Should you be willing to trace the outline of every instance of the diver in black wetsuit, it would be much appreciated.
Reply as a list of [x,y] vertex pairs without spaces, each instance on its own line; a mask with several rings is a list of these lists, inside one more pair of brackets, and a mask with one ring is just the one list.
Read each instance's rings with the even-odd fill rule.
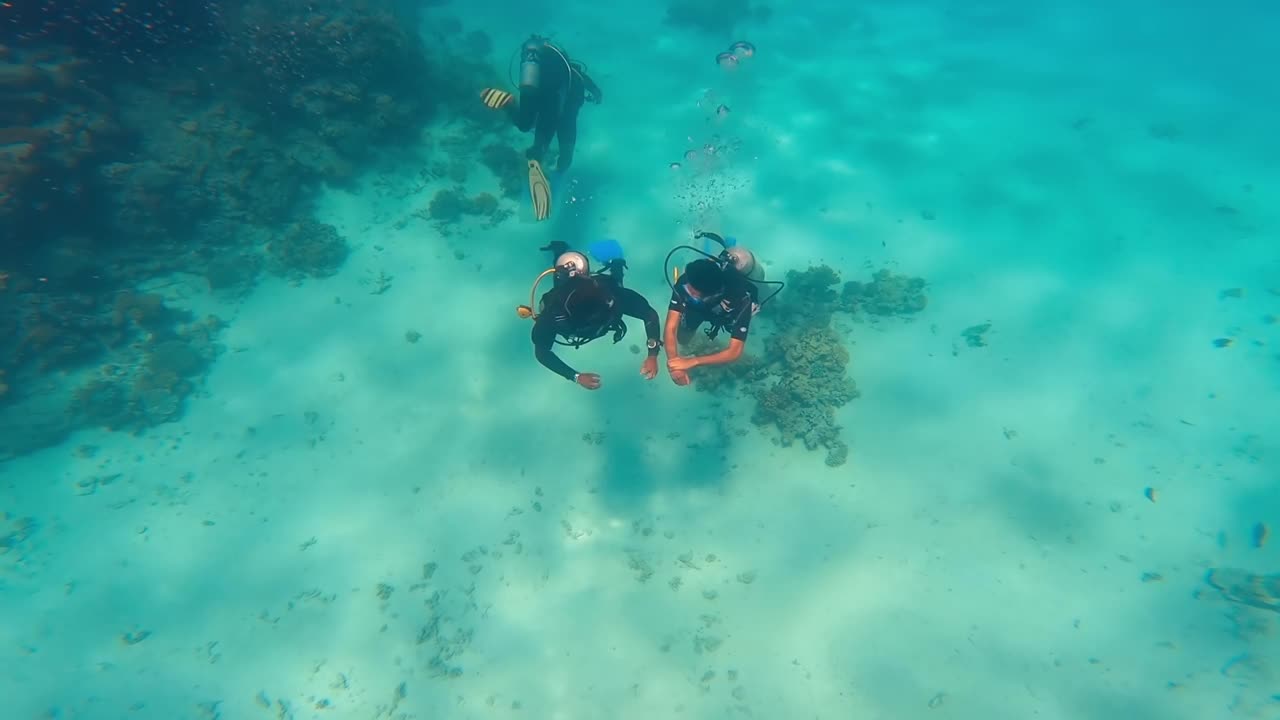
[[521,46],[520,57],[519,101],[510,93],[499,89],[485,88],[480,95],[488,107],[495,109],[506,109],[517,128],[523,132],[535,131],[533,144],[526,152],[527,159],[542,162],[553,138],[557,138],[559,153],[556,170],[563,173],[572,163],[576,143],[578,113],[586,100],[599,104],[602,100],[601,90],[586,73],[584,65],[570,59],[565,51],[541,36],[533,35]]
[[555,286],[542,297],[531,335],[537,360],[553,372],[590,390],[598,389],[601,383],[599,374],[576,372],[555,354],[554,347],[560,336],[565,339],[561,343],[577,348],[591,341],[612,333],[615,344],[621,340],[627,331],[624,316],[644,320],[647,339],[648,353],[641,366],[641,375],[647,379],[655,378],[658,369],[657,358],[662,345],[658,314],[642,295],[621,285],[623,262],[616,259],[605,272],[591,274],[586,256],[568,249],[567,244],[557,241],[544,248],[555,255]]

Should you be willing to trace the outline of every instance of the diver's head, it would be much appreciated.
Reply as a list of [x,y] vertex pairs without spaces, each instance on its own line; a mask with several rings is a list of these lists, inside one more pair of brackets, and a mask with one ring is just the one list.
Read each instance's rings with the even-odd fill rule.
[[561,254],[556,258],[554,266],[559,274],[563,277],[568,278],[590,274],[590,267],[588,258],[581,253],[574,251],[568,251]]
[[687,296],[696,304],[715,301],[723,295],[726,289],[725,271],[716,263],[707,259],[700,259],[689,264],[686,268],[682,278]]
[[576,327],[589,327],[602,326],[611,319],[614,301],[613,295],[598,279],[587,276],[575,278],[574,282],[568,287],[564,302],[565,313]]
[[533,33],[523,43],[521,49],[522,59],[536,59],[541,50],[547,42],[548,39],[538,34]]

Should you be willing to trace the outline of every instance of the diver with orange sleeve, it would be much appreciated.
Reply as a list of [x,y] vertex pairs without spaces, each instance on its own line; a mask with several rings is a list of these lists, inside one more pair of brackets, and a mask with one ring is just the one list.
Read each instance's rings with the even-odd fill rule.
[[[681,386],[690,384],[690,371],[698,367],[727,364],[737,361],[744,350],[752,320],[761,307],[781,291],[784,283],[765,280],[763,267],[754,254],[731,237],[700,231],[695,234],[694,240],[703,240],[703,249],[683,244],[669,252],[664,263],[664,274],[672,291],[664,332],[668,370],[673,382]],[[684,351],[698,329],[705,324],[704,334],[713,341],[721,331],[727,331],[730,337],[727,347],[715,352],[702,355],[685,355]],[[683,273],[670,268],[672,256],[685,249],[703,256],[687,264]],[[763,284],[776,287],[767,297],[760,299],[760,288]]]

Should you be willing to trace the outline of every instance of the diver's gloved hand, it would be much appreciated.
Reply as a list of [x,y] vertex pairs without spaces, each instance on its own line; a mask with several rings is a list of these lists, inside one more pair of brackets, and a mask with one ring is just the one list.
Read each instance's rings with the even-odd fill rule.
[[485,105],[491,109],[501,109],[505,107],[514,100],[514,96],[510,93],[499,89],[489,88],[484,88],[480,94],[481,98]]

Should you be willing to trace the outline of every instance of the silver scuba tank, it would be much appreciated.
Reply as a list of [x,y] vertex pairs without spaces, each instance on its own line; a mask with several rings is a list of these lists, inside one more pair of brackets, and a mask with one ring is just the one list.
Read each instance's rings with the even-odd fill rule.
[[540,53],[544,43],[542,39],[537,36],[531,36],[523,45],[521,49],[520,82],[520,87],[538,87],[540,80]]
[[586,256],[581,253],[574,251],[567,251],[555,259],[555,267],[562,272],[567,277],[573,277],[590,274],[590,265]]
[[736,270],[744,276],[752,280],[759,281],[764,280],[764,268],[757,260],[754,254],[749,250],[740,246],[726,248],[725,253]]

